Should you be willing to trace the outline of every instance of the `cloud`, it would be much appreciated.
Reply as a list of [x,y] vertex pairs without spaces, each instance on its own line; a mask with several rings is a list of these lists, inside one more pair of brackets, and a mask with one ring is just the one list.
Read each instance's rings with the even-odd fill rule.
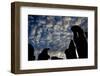
[[29,25],[28,23],[29,27],[28,25],[29,30],[28,33],[29,31],[29,36],[28,38],[30,42],[34,45],[34,47],[40,50],[41,49],[48,47],[52,50],[50,51],[56,51],[60,52],[56,54],[59,56],[60,55],[61,57],[60,53],[65,50],[65,49],[69,47],[70,40],[73,38],[73,33],[72,33],[70,28],[72,27],[70,26],[77,25],[81,27],[86,31],[87,31],[87,24],[88,18],[86,17],[69,17],[65,16],[67,17],[61,16],[43,16],[33,15],[29,15],[28,19]]

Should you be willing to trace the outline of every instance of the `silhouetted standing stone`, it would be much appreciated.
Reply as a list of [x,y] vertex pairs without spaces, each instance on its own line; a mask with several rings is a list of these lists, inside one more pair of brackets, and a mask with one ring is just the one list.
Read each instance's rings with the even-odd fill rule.
[[69,59],[76,59],[77,58],[75,50],[75,46],[74,45],[73,40],[71,40],[69,46],[69,48],[65,50],[66,58]]
[[74,42],[76,46],[77,50],[77,51],[79,58],[87,58],[88,56],[88,47],[87,49],[88,46],[87,41],[85,35],[84,37],[85,34],[82,29],[78,26],[74,26],[70,29],[73,31],[74,37]]
[[48,52],[49,48],[44,48],[46,49],[43,49],[42,53],[39,54],[38,59],[39,60],[47,60],[51,57],[48,55]]
[[86,38],[88,38],[88,33],[86,31],[85,34]]
[[30,44],[28,44],[28,59],[29,61],[34,60],[35,60],[34,51],[34,47]]

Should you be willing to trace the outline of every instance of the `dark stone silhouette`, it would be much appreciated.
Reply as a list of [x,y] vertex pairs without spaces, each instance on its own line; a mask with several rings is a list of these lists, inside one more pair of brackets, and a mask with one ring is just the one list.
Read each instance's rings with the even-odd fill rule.
[[73,40],[71,40],[69,46],[69,48],[65,50],[65,54],[67,59],[76,59],[77,58],[75,50],[75,46],[74,45]]
[[88,46],[87,41],[85,35],[84,37],[85,34],[82,29],[78,26],[72,26],[71,30],[73,31],[74,36],[73,40],[74,38],[74,42],[76,46],[77,50],[77,51],[79,58],[87,58],[88,56],[88,48],[87,48]]
[[29,61],[34,60],[35,60],[34,51],[34,47],[30,44],[28,44],[28,59]]
[[51,57],[51,60],[55,60],[62,59],[64,58],[59,58],[55,56]]
[[48,52],[49,48],[44,48],[46,49],[43,49],[42,53],[39,54],[38,59],[39,60],[47,60],[51,57],[48,55]]
[[86,38],[88,38],[88,33],[86,31],[85,34]]

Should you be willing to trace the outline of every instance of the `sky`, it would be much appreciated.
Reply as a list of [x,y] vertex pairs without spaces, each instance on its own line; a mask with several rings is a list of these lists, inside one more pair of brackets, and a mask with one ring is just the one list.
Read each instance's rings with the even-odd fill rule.
[[88,18],[86,17],[82,17],[66,16],[53,16],[37,15],[28,15],[28,43],[29,43],[33,46],[36,51],[35,50],[35,54],[39,54],[43,49],[44,48],[50,48],[49,53],[51,55],[56,55],[56,54],[61,56],[65,49],[67,49],[69,46],[70,41],[73,39],[73,34],[71,30],[71,27],[77,25],[75,26],[80,26],[83,30],[84,32],[88,32]]

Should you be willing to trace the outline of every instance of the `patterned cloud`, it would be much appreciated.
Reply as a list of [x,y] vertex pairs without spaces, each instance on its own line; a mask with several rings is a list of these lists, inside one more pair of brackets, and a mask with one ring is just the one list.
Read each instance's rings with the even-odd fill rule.
[[[37,51],[36,50],[36,54],[38,50],[38,53],[40,53],[43,48],[50,48],[49,54],[51,55],[56,55],[56,53],[59,57],[59,55],[63,57],[65,56],[62,54],[59,53],[63,53],[65,49],[67,49],[69,45],[70,41],[73,37],[73,34],[70,28],[75,25],[79,26],[86,32],[88,31],[87,27],[89,26],[87,26],[88,22],[88,18],[86,17],[75,17],[59,16],[49,16],[33,15],[28,15],[28,39],[29,43],[33,45],[33,46]],[[54,53],[55,51],[55,54]]]

